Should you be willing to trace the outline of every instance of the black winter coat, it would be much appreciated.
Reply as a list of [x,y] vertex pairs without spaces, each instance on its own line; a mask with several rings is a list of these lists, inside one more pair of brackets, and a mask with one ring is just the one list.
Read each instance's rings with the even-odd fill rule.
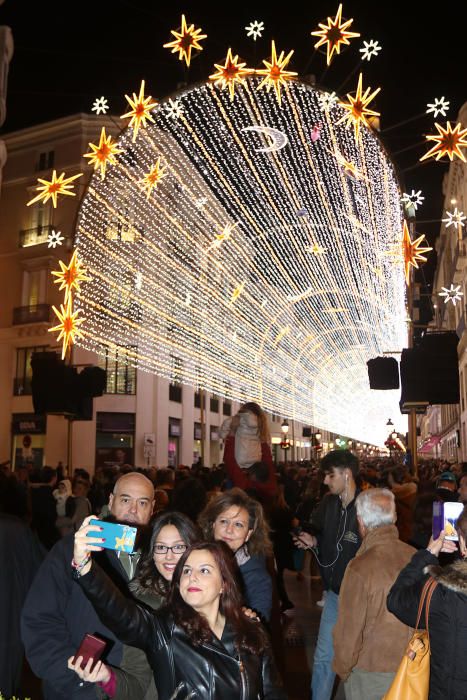
[[169,610],[150,611],[123,596],[99,567],[94,564],[89,573],[78,579],[79,584],[93,605],[102,621],[122,642],[145,650],[152,668],[160,700],[169,700],[173,697],[179,700],[266,700],[286,700],[271,655],[266,652],[260,655],[256,655],[242,651],[240,656],[235,649],[233,631],[227,623],[220,641],[213,634],[212,642],[195,646],[183,630],[176,625]]
[[[388,609],[400,620],[411,627],[415,627],[417,614],[422,588],[429,574],[438,581],[438,585],[434,591],[429,610],[429,631],[431,652],[429,700],[467,700],[467,561],[458,561],[443,568],[439,567],[437,558],[427,550],[420,550],[413,557],[410,563],[402,570],[390,591],[387,600]],[[425,611],[423,609],[419,628],[425,629]]]

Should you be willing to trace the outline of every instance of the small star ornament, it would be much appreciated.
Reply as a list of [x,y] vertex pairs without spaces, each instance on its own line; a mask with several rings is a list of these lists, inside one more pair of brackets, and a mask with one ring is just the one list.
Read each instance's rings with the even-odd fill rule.
[[404,193],[401,199],[401,202],[407,205],[412,205],[416,211],[420,205],[421,206],[425,198],[422,194],[421,190],[417,191],[413,190],[409,193]]
[[438,293],[438,296],[444,297],[444,302],[446,305],[450,300],[455,307],[457,302],[457,301],[461,301],[463,294],[460,290],[461,290],[461,285],[454,286],[454,284],[451,284],[449,289],[442,286],[442,291]]
[[60,231],[58,231],[52,230],[47,239],[48,244],[48,248],[53,248],[55,249],[57,245],[62,245],[63,241],[65,240]]
[[369,40],[368,42],[366,41],[363,42],[363,47],[358,50],[362,55],[362,60],[370,61],[373,56],[377,56],[381,49],[382,48],[377,41],[373,40]]
[[329,112],[335,107],[338,102],[338,95],[334,92],[324,92],[319,95],[318,99],[321,111],[325,112]]
[[169,99],[169,102],[165,106],[165,110],[168,117],[172,119],[177,119],[181,117],[184,113],[184,109],[179,99]]
[[95,115],[106,114],[109,109],[109,107],[108,102],[106,98],[102,96],[102,97],[96,99],[93,104],[92,108],[93,109],[91,110],[97,114]]
[[456,206],[453,212],[446,211],[446,218],[441,220],[445,225],[448,229],[452,224],[456,230],[465,226],[464,222],[467,218],[465,214],[461,211],[459,211]]
[[252,37],[254,41],[261,37],[264,30],[264,22],[255,20],[253,21],[247,26],[245,28],[248,37]]
[[449,108],[450,102],[441,97],[442,98],[435,98],[434,103],[427,103],[426,114],[433,113],[435,119],[441,114],[444,118],[445,117]]

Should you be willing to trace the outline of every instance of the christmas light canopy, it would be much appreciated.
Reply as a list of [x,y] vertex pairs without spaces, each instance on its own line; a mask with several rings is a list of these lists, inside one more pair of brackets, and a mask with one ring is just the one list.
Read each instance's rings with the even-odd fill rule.
[[327,66],[331,63],[334,53],[340,54],[341,45],[350,45],[349,39],[359,37],[359,33],[347,31],[349,26],[353,23],[353,19],[342,21],[342,4],[340,4],[336,15],[334,19],[327,17],[327,24],[319,23],[320,29],[310,33],[320,38],[315,44],[315,49],[326,44],[327,58]]
[[343,122],[348,126],[353,125],[356,140],[358,138],[361,124],[365,124],[368,128],[370,124],[367,118],[380,116],[379,113],[368,109],[369,104],[380,91],[381,87],[371,92],[371,88],[367,88],[363,92],[362,81],[362,74],[360,73],[356,92],[354,96],[347,94],[348,101],[340,102],[340,105],[346,110],[346,114],[342,117],[338,123]]
[[[209,81],[170,96],[179,101],[184,113],[176,120],[169,115],[166,99],[152,113],[154,120],[134,143],[129,128],[117,140],[122,152],[103,180],[94,172],[78,213],[76,236],[79,257],[91,279],[81,284],[73,302],[87,320],[79,345],[108,357],[125,355],[127,362],[143,370],[232,399],[258,401],[266,410],[361,440],[384,444],[386,415],[397,415],[399,393],[370,391],[366,366],[367,359],[406,346],[404,260],[395,263],[385,254],[389,247],[401,244],[402,219],[399,188],[394,169],[376,135],[362,123],[359,139],[339,121],[346,111],[337,104],[330,113],[321,111],[320,91],[298,81],[285,82],[280,105],[274,92],[258,88],[263,77],[251,76],[235,88],[235,99]],[[270,152],[258,152],[258,146],[270,144],[270,136],[248,130],[257,126],[271,128],[287,136],[287,146]],[[148,198],[142,182],[159,157],[167,170]],[[335,153],[353,165],[360,177],[349,177]],[[310,129],[321,123],[320,138],[313,143]]]
[[142,79],[139,95],[133,94],[131,99],[127,94],[125,97],[131,108],[130,111],[121,116],[121,118],[130,118],[129,127],[133,126],[133,141],[135,141],[140,127],[146,127],[146,120],[153,122],[153,118],[151,115],[151,111],[158,103],[150,96],[145,97],[144,93],[145,87],[145,81]]
[[463,162],[467,162],[462,149],[467,147],[467,128],[463,129],[460,123],[457,123],[453,129],[450,122],[447,122],[445,129],[440,124],[435,123],[438,134],[425,136],[427,141],[434,141],[435,145],[419,160],[423,161],[433,156],[437,161],[447,155],[449,160],[453,161],[455,157],[460,158]]
[[437,295],[444,298],[444,302],[446,305],[450,300],[455,307],[457,302],[462,300],[463,292],[459,290],[461,290],[461,286],[452,284],[451,283],[450,288],[441,287],[442,291]]
[[193,49],[200,50],[203,48],[199,42],[207,37],[207,35],[201,33],[202,29],[195,29],[195,26],[192,24],[188,26],[186,22],[185,15],[182,15],[182,23],[180,31],[171,30],[171,34],[176,38],[174,40],[163,45],[166,48],[171,48],[173,53],[179,52],[179,60],[184,60],[188,68],[190,66],[191,58],[191,53]]
[[50,181],[38,177],[38,182],[41,184],[35,188],[40,193],[28,202],[27,207],[38,201],[45,203],[50,199],[52,200],[53,207],[56,208],[58,195],[62,195],[75,196],[75,193],[70,191],[74,188],[73,181],[78,178],[81,177],[82,173],[66,178],[65,177],[65,173],[61,173],[57,178],[56,170],[53,170],[52,177]]
[[435,119],[440,115],[445,117],[449,108],[450,102],[441,97],[442,98],[435,98],[434,103],[427,103],[426,114],[433,113]]

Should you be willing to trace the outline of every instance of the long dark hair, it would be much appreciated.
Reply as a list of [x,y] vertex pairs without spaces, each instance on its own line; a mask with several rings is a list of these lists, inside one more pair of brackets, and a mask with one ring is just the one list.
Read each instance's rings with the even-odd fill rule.
[[175,569],[168,599],[168,604],[172,612],[176,624],[184,630],[194,645],[198,645],[208,642],[212,639],[212,632],[205,617],[197,612],[182,599],[180,592],[180,580],[184,566],[188,558],[193,551],[206,550],[212,555],[219,569],[223,584],[222,593],[220,599],[220,611],[225,617],[226,623],[233,627],[235,638],[235,645],[238,651],[245,649],[254,654],[262,653],[267,643],[266,636],[260,624],[247,618],[242,611],[242,600],[240,592],[237,586],[235,557],[232,552],[224,542],[199,542],[190,547],[181,557]]
[[147,589],[161,596],[166,597],[169,591],[170,583],[160,573],[157,569],[154,562],[154,549],[155,543],[163,527],[169,525],[173,525],[178,531],[183,542],[189,547],[202,539],[202,533],[198,526],[191,521],[186,515],[175,511],[171,512],[166,512],[156,517],[153,524],[152,533],[148,550],[140,560],[137,574],[133,581],[131,586],[132,590],[140,588]]

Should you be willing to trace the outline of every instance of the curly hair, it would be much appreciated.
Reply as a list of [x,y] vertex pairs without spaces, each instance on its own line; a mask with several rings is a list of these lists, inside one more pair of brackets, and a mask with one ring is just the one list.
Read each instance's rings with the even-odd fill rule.
[[165,526],[170,525],[174,526],[178,531],[181,538],[188,547],[202,539],[202,534],[200,528],[195,524],[185,515],[179,512],[173,511],[171,512],[166,512],[156,517],[153,524],[152,533],[148,550],[143,556],[139,563],[137,574],[130,585],[131,589],[135,590],[139,588],[150,590],[165,598],[168,595],[170,584],[160,573],[157,569],[154,562],[154,549],[155,543],[161,531]]
[[225,618],[226,622],[233,628],[235,637],[235,645],[239,654],[242,649],[254,654],[262,653],[267,645],[267,637],[262,627],[258,622],[251,620],[243,613],[241,594],[237,586],[235,557],[232,552],[224,542],[199,542],[190,547],[181,557],[175,569],[167,602],[177,625],[182,628],[195,646],[210,642],[212,638],[212,633],[206,618],[195,610],[187,603],[183,599],[180,592],[180,580],[187,560],[193,551],[208,551],[213,557],[219,570],[223,585],[219,603],[219,611]]
[[259,554],[267,557],[272,551],[272,547],[269,535],[270,529],[266,521],[261,504],[239,488],[234,488],[230,490],[219,494],[210,501],[199,517],[198,522],[203,532],[204,537],[209,541],[213,541],[214,524],[218,517],[227,510],[232,507],[242,508],[247,511],[249,519],[249,528],[252,532],[247,544],[248,551],[250,555],[254,555]]

